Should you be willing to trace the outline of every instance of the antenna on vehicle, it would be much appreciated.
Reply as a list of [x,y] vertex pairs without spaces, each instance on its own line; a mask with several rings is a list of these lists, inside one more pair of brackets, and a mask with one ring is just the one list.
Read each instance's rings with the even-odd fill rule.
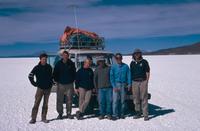
[[78,6],[74,4],[72,5],[68,6],[73,8],[74,18],[75,22],[75,26],[77,29],[77,37],[78,49],[80,49],[80,45],[79,36],[79,30],[77,16],[77,10]]
[[74,6],[74,17],[77,30],[77,39],[78,45],[78,49],[80,49],[79,40],[79,32],[78,23],[77,16],[77,12],[76,8],[78,8],[78,6]]

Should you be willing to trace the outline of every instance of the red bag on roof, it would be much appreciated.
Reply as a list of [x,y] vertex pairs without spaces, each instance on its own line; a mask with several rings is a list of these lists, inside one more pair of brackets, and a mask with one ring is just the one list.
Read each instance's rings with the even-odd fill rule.
[[62,44],[67,44],[69,39],[71,35],[76,34],[82,34],[95,39],[98,39],[99,37],[96,33],[92,32],[90,32],[76,28],[74,28],[67,26],[65,29],[64,33],[63,34],[60,38],[61,45]]

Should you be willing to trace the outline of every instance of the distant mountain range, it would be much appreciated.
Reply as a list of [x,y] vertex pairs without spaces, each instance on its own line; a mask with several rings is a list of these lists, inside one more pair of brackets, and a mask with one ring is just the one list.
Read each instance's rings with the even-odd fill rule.
[[[200,42],[190,45],[183,46],[179,47],[164,49],[159,50],[150,52],[143,51],[143,54],[146,55],[182,55],[189,54],[187,55],[194,54],[200,54]],[[44,52],[46,51],[39,51],[32,54],[22,55],[4,56],[0,56],[0,58],[11,58],[9,57],[13,58],[14,57],[16,58],[23,57],[21,58],[26,57],[38,57],[40,53]],[[48,52],[46,53],[49,54],[54,54],[56,53]],[[123,54],[126,55],[133,55],[131,54]]]
[[150,55],[176,55],[191,54],[200,54],[200,42],[190,45],[183,46],[174,48],[163,49],[151,52],[146,52],[143,54]]

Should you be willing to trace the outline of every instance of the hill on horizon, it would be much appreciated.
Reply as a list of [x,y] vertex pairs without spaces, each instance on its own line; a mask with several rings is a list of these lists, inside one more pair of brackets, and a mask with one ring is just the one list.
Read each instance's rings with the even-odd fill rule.
[[179,47],[164,49],[159,50],[151,52],[147,52],[143,54],[150,55],[177,55],[192,54],[200,54],[200,42],[190,45],[183,46]]

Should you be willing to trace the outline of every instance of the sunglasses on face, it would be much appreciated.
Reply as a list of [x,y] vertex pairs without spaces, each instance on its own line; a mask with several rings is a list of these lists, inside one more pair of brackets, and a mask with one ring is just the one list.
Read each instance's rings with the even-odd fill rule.
[[123,58],[121,57],[114,57],[118,60],[121,60]]
[[140,52],[136,52],[136,53],[133,54],[135,55],[141,55],[141,53]]

